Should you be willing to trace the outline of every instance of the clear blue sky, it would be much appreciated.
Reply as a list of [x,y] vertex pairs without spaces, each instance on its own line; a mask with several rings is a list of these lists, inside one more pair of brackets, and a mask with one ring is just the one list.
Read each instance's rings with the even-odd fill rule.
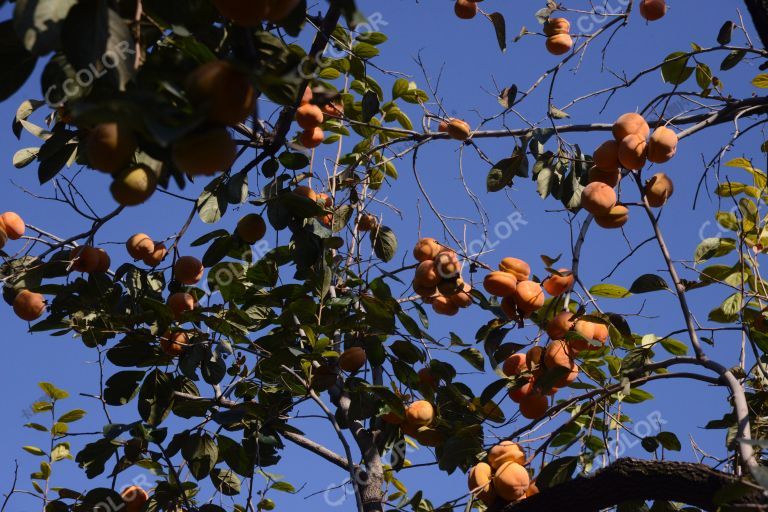
[[[361,1],[362,11],[387,24],[381,28],[391,37],[376,62],[382,69],[402,71],[425,88],[424,80],[414,58],[420,52],[432,80],[443,70],[439,93],[450,114],[472,122],[499,111],[495,89],[515,83],[523,90],[557,60],[545,52],[541,37],[527,37],[500,53],[490,23],[482,18],[462,22],[453,16],[452,2],[435,0],[375,2]],[[22,487],[29,487],[26,475],[37,468],[34,459],[19,449],[24,444],[46,444],[45,436],[22,427],[29,404],[42,396],[35,383],[47,380],[73,393],[66,406],[86,408],[90,414],[75,430],[98,431],[105,422],[94,401],[76,395],[97,390],[98,379],[95,352],[85,349],[77,339],[27,334],[26,325],[2,307],[6,361],[0,380],[5,396],[1,452],[6,463],[0,474],[0,489],[8,490],[12,476],[12,459],[20,459]],[[509,237],[498,238],[495,252],[484,257],[493,266],[504,256],[518,256],[532,262],[536,274],[544,273],[539,255],[564,253],[563,264],[569,266],[567,217],[553,200],[540,201],[531,181],[519,179],[512,191],[490,195],[484,191],[488,166],[471,151],[464,150],[463,173],[469,187],[478,194],[494,226],[519,209],[526,223]],[[675,0],[665,19],[648,26],[636,14],[612,41],[605,63],[610,70],[630,75],[695,42],[702,46],[714,45],[718,29],[726,19],[736,20],[738,2]],[[701,236],[716,236],[717,228],[703,223],[711,219],[718,205],[706,199],[693,211],[693,195],[703,167],[702,158],[709,160],[728,137],[730,127],[709,130],[684,141],[675,159],[662,167],[675,181],[676,191],[662,222],[674,258],[690,260]],[[26,98],[40,98],[39,71],[23,90],[0,105],[0,124],[8,128],[0,144],[5,164],[0,177],[0,210],[16,210],[31,224],[65,237],[84,230],[85,223],[63,205],[29,198],[19,187],[44,195],[53,195],[53,185],[38,186],[34,165],[19,171],[10,166],[13,152],[38,143],[26,133],[18,142],[9,130],[17,105]],[[707,451],[722,457],[724,431],[703,431],[701,426],[727,411],[725,391],[705,389],[705,384],[676,381],[646,386],[658,400],[625,408],[638,420],[659,411],[667,430],[677,433],[684,450],[674,457],[694,459],[689,436]],[[345,480],[343,472],[309,453],[289,445],[279,466],[270,469],[302,489],[296,496],[275,496],[279,509],[351,510],[355,501],[338,502],[342,491],[321,492]],[[439,209],[448,216],[478,218],[459,178],[459,143],[438,141],[419,152],[418,172]],[[399,234],[400,250],[390,269],[406,258],[417,237],[417,204],[422,212],[421,234],[447,240],[414,185],[411,159],[397,163],[401,178],[381,194],[402,210],[402,220],[386,207],[372,210]],[[189,204],[157,193],[145,206],[129,210],[96,237],[99,244],[119,244],[139,229],[159,239],[173,235],[185,220]],[[621,301],[605,301],[604,308],[628,314],[642,310],[642,317],[629,318],[634,332],[664,334],[683,326],[674,295],[659,293]],[[602,100],[586,102],[571,111],[574,122],[612,122],[621,112],[634,111],[668,88],[654,72],[628,91],[622,91],[601,114]],[[616,82],[612,75],[599,69],[603,40],[590,48],[577,74],[562,72],[554,92],[555,105],[563,105],[576,96]],[[629,250],[620,232],[594,230],[585,246],[582,279],[593,285]],[[422,488],[435,505],[464,493],[464,475],[444,476],[429,468],[408,470],[401,475],[411,491]],[[488,0],[479,5],[488,10],[500,10],[507,18],[510,40],[522,25],[536,27],[534,13],[544,2]],[[432,335],[442,337],[453,331],[471,343],[477,330],[490,316],[476,307],[453,318],[433,318]],[[610,282],[628,287],[642,273],[663,273],[657,246],[650,244],[637,253]],[[105,175],[84,170],[77,183],[99,213],[106,214],[114,207]],[[738,98],[759,92],[748,83],[758,72],[756,64],[744,63],[731,72],[717,73],[728,91]],[[342,451],[326,420],[298,419],[296,425],[334,450]],[[58,463],[53,484],[77,488],[91,487],[72,462]],[[703,322],[724,292],[707,289],[690,293],[698,318]],[[544,118],[547,88],[542,88],[522,105],[521,114],[534,122]],[[723,336],[712,351],[727,367],[737,363],[738,339]],[[759,158],[758,148],[764,134],[754,132],[739,141],[731,155]],[[635,244],[651,236],[645,216],[635,213],[626,232]],[[468,373],[463,379],[480,390],[495,379],[494,373],[476,374],[465,362],[456,362],[459,371]],[[512,142],[483,140],[479,145],[493,161],[510,155]],[[589,152],[606,137],[586,134],[568,138]],[[36,505],[26,497],[16,497],[11,510],[37,510]],[[185,242],[213,229],[196,220]],[[135,418],[135,403],[115,412],[117,420]],[[432,456],[426,448],[408,455],[413,462],[428,462]],[[117,263],[125,257],[122,245],[104,245]],[[528,340],[535,336],[534,329],[512,332],[508,340]],[[241,212],[229,214],[218,227],[232,228]],[[420,108],[407,108],[415,125],[420,126]],[[373,73],[389,92],[392,78]],[[468,224],[466,240],[478,238],[478,231]],[[722,57],[703,59],[716,71]],[[643,450],[637,446],[622,454],[643,456]],[[335,147],[318,153],[326,159],[334,156]],[[83,445],[84,438],[73,438],[74,452]],[[514,410],[507,399],[503,409],[508,416]],[[508,126],[520,127],[519,120],[510,116]],[[514,430],[514,425],[494,433],[501,436]],[[463,233],[463,224],[454,223],[454,232]],[[182,193],[193,198],[195,186]],[[566,397],[572,391],[564,390],[557,398]],[[578,17],[568,14],[576,28]],[[300,413],[315,414],[308,407]],[[621,0],[607,2],[623,6]],[[0,10],[6,18],[10,9]],[[587,2],[575,2],[584,9]],[[638,197],[631,191],[628,200]]]

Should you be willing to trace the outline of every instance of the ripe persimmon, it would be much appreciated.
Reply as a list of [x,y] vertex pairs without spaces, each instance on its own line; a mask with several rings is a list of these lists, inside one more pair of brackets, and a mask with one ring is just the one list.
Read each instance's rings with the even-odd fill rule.
[[420,263],[415,270],[414,282],[416,286],[428,288],[435,287],[440,283],[442,279],[438,274],[434,260],[427,260]]
[[405,421],[411,425],[418,427],[427,426],[433,422],[435,413],[432,404],[424,400],[420,400],[414,402],[407,407],[405,411]]
[[450,302],[456,306],[460,308],[466,308],[472,305],[472,297],[470,293],[471,289],[470,285],[462,281],[459,284],[459,288],[457,292],[452,294],[448,297]]
[[133,132],[121,123],[113,122],[97,124],[89,131],[85,141],[86,149],[86,156],[91,167],[102,172],[113,174],[122,170],[129,165],[137,147],[137,141]]
[[308,130],[303,131],[299,136],[299,141],[301,145],[308,149],[312,149],[317,147],[325,140],[325,135],[322,129],[316,126],[315,128]]
[[178,292],[169,296],[167,300],[167,304],[176,320],[180,320],[183,314],[194,310],[197,304],[195,298],[190,294],[182,292]]
[[594,152],[593,157],[594,166],[596,167],[604,172],[617,171],[620,163],[618,155],[619,145],[616,140],[607,140],[600,145]]
[[138,167],[128,168],[116,175],[110,187],[110,192],[117,203],[123,206],[135,206],[143,203],[151,197],[155,190],[157,185],[157,177],[154,172],[144,166],[136,166]]
[[434,238],[421,238],[414,247],[413,252],[414,258],[418,261],[422,262],[428,260],[433,260],[440,252],[442,248]]
[[262,216],[256,213],[252,213],[246,215],[239,220],[235,230],[236,234],[244,241],[249,244],[253,244],[264,238],[267,229],[266,224]]
[[158,266],[165,258],[167,255],[168,251],[164,243],[155,243],[154,246],[153,252],[147,256],[141,259],[147,266],[154,267]]
[[530,265],[521,259],[511,257],[507,257],[502,259],[499,265],[499,270],[511,274],[516,278],[518,282],[522,281],[526,281],[530,278],[531,270]]
[[378,225],[378,221],[377,217],[371,214],[367,214],[360,215],[357,225],[358,231],[363,232],[368,232],[374,230]]
[[358,371],[365,366],[367,360],[367,356],[363,347],[351,347],[343,352],[340,356],[338,362],[340,368],[346,372],[353,373]]
[[549,37],[559,34],[570,34],[571,25],[569,21],[565,18],[559,17],[561,18],[550,18],[544,23],[543,30],[544,34]]
[[591,182],[583,190],[581,196],[581,206],[586,210],[595,216],[607,214],[616,203],[617,199],[616,193],[612,187],[601,182]]
[[213,127],[189,134],[177,141],[173,146],[172,151],[173,161],[177,168],[191,176],[210,176],[228,169],[233,165],[237,157],[237,146],[226,127]]
[[122,491],[121,496],[125,504],[125,512],[140,512],[144,510],[144,506],[149,499],[148,493],[138,486],[131,486]]
[[665,16],[667,9],[665,0],[641,0],[639,6],[639,10],[642,17],[649,21],[655,21]]
[[545,395],[539,392],[533,392],[522,398],[519,404],[521,415],[528,419],[538,419],[543,417],[548,409],[549,406],[547,398]]
[[534,382],[530,381],[523,384],[522,386],[514,388],[510,388],[508,392],[508,396],[516,403],[520,403],[524,398],[535,391]]
[[26,227],[24,221],[17,213],[9,211],[4,213],[0,216],[0,220],[2,220],[2,226],[9,240],[18,240],[24,235]]
[[184,285],[195,285],[202,279],[204,272],[204,268],[202,262],[193,256],[181,256],[176,262],[174,266],[174,276],[177,281]]
[[644,194],[649,206],[654,207],[662,207],[674,192],[674,186],[672,180],[664,173],[656,173],[645,183]]
[[513,299],[518,308],[525,314],[530,314],[542,307],[544,305],[545,299],[544,293],[541,287],[538,283],[531,281],[521,281],[523,282],[518,282]]
[[532,346],[526,354],[526,365],[529,371],[533,371],[538,369],[543,363],[544,349],[540,346]]
[[622,166],[627,169],[636,170],[642,169],[645,165],[647,157],[647,143],[645,139],[635,134],[630,134],[621,141],[619,145],[619,160]]
[[502,365],[502,371],[506,376],[510,377],[519,375],[527,370],[526,359],[524,354],[517,353],[509,356],[505,359]]
[[546,348],[543,361],[546,367],[552,369],[556,367],[571,368],[573,364],[571,356],[571,350],[566,341],[561,339],[551,340]]
[[296,112],[295,117],[297,123],[303,130],[312,130],[322,124],[324,117],[322,110],[318,106],[311,104],[306,104],[299,107]]
[[560,339],[564,337],[568,331],[569,331],[573,328],[576,321],[572,312],[568,311],[562,311],[553,317],[548,323],[545,330],[551,339]]
[[77,247],[70,252],[70,257],[72,261],[71,270],[75,272],[90,273],[95,272],[99,265],[100,261],[100,257],[98,252],[95,248],[86,245]]
[[253,111],[255,104],[255,91],[247,74],[239,70],[230,62],[223,60],[215,60],[203,64],[199,66],[187,76],[185,87],[188,98],[192,103],[205,109],[209,120],[222,125],[234,125],[244,122]]
[[189,344],[189,336],[183,332],[167,332],[160,338],[160,349],[167,355],[173,357],[178,357],[182,355]]
[[588,172],[588,183],[596,182],[600,182],[604,183],[612,188],[615,188],[621,180],[621,173],[618,168],[611,171],[604,171],[593,165]]
[[543,281],[542,285],[546,292],[553,296],[558,296],[572,289],[575,279],[573,273],[568,269],[562,268],[557,270],[559,274],[552,274]]
[[316,192],[310,187],[304,185],[300,185],[295,187],[292,191],[292,193],[298,196],[303,197],[317,203],[318,197]]
[[13,301],[13,312],[21,319],[30,322],[36,320],[42,316],[46,308],[45,300],[43,295],[26,290],[23,290],[16,295]]
[[471,468],[468,474],[468,487],[471,492],[475,493],[476,497],[482,501],[488,506],[495,500],[496,496],[492,483],[493,473],[492,469],[488,463],[480,462]]
[[552,54],[557,56],[565,54],[573,48],[573,39],[568,33],[562,33],[551,36],[546,39],[546,49]]
[[415,293],[421,297],[425,302],[430,303],[432,298],[437,294],[437,290],[436,286],[424,286],[420,285],[414,281],[412,284]]
[[516,501],[524,496],[530,483],[530,478],[526,469],[521,465],[515,462],[507,462],[498,468],[494,474],[493,483],[494,491],[503,499],[510,502]]
[[603,344],[607,342],[609,335],[609,330],[608,326],[604,325],[605,324],[595,322],[594,327],[594,336],[593,334],[594,339],[598,341]]
[[447,125],[446,130],[450,137],[454,139],[464,141],[470,138],[471,132],[471,128],[468,123],[460,119],[453,118],[448,121]]
[[660,126],[654,130],[650,138],[647,149],[647,157],[649,161],[656,163],[664,163],[672,159],[676,153],[678,142],[678,136],[674,131],[664,126]]
[[438,295],[431,300],[431,305],[434,311],[439,314],[447,316],[454,316],[458,313],[459,307],[454,304],[449,298],[442,295]]
[[494,470],[499,470],[505,463],[513,462],[523,466],[526,461],[526,456],[524,451],[520,445],[511,441],[503,441],[494,446],[488,451],[487,458],[489,466]]
[[644,140],[647,139],[650,133],[650,128],[645,120],[640,114],[634,113],[627,113],[620,116],[614,123],[612,130],[615,140],[619,142],[629,135],[637,135]]
[[129,238],[126,243],[126,248],[129,255],[135,260],[139,260],[154,253],[154,243],[150,237],[143,233],[137,233]]
[[95,269],[95,272],[101,273],[105,273],[109,270],[111,263],[111,259],[108,254],[104,249],[98,248],[96,250],[98,254],[98,264]]
[[457,254],[452,251],[442,251],[434,258],[435,269],[439,277],[445,280],[448,279],[454,279],[461,273],[461,266]]
[[581,339],[574,337],[569,340],[569,344],[575,354],[592,346],[590,345],[589,341],[594,339],[595,329],[595,324],[586,320],[580,319],[575,322],[573,330],[580,335],[584,339]]
[[484,289],[490,294],[499,297],[508,297],[514,294],[517,284],[517,280],[513,274],[502,271],[493,271],[485,276],[483,283]]
[[608,229],[617,229],[623,227],[629,219],[629,211],[627,207],[618,203],[606,213],[595,216],[595,222],[601,227]]
[[454,11],[457,17],[461,19],[471,19],[475,17],[478,11],[476,3],[469,0],[456,0],[454,7]]

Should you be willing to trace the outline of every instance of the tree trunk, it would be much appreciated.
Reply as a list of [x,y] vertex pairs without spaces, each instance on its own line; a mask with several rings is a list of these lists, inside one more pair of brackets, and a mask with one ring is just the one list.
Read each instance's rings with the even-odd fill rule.
[[754,485],[750,486],[731,475],[716,471],[704,465],[689,463],[641,460],[624,458],[588,477],[580,477],[550,488],[542,489],[540,493],[516,503],[498,506],[491,509],[497,512],[534,512],[564,510],[571,512],[594,512],[627,502],[658,500],[679,502],[698,507],[706,511],[715,511],[719,508],[715,503],[716,499],[726,495],[736,497],[729,503],[731,511],[768,511],[768,496]]

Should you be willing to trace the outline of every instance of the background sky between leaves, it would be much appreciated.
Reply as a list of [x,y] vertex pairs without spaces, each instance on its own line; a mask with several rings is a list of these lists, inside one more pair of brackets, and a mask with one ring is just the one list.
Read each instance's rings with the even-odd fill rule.
[[[419,52],[433,81],[442,69],[438,92],[449,112],[473,123],[500,110],[495,95],[497,88],[516,84],[523,90],[557,61],[545,52],[542,37],[526,37],[501,54],[490,23],[482,17],[463,22],[454,17],[452,1],[440,0],[374,2],[362,0],[359,7],[390,37],[376,62],[382,69],[403,72],[427,88],[415,59]],[[0,426],[2,462],[0,486],[4,493],[10,487],[15,459],[20,463],[20,487],[29,489],[28,474],[38,468],[36,459],[20,450],[22,445],[48,445],[45,435],[24,428],[30,404],[43,396],[36,383],[47,380],[73,394],[61,404],[61,412],[78,406],[90,411],[86,419],[73,425],[73,432],[96,431],[105,423],[95,401],[77,395],[98,390],[98,370],[93,353],[74,338],[27,334],[27,327],[3,304],[0,315],[3,320],[4,363],[0,376],[4,396]],[[484,189],[488,167],[472,150],[464,149],[463,174],[491,217],[491,242],[496,250],[483,258],[491,266],[506,255],[525,258],[540,276],[545,268],[538,256],[563,254],[562,266],[570,266],[569,233],[567,215],[553,199],[541,201],[531,180],[517,179],[512,190],[489,195]],[[718,29],[726,19],[736,20],[740,2],[675,0],[664,20],[648,25],[635,13],[614,39],[607,52],[606,68],[631,75],[696,42],[703,46],[714,45]],[[704,165],[727,139],[731,126],[707,130],[682,142],[676,158],[662,167],[675,181],[676,192],[661,222],[674,258],[690,261],[701,236],[717,236],[718,229],[710,222],[718,205],[706,197],[693,209],[693,196]],[[708,420],[721,417],[728,409],[725,390],[677,380],[645,386],[657,399],[623,409],[638,422],[658,412],[665,423],[661,429],[676,433],[683,444],[682,452],[666,454],[672,458],[695,459],[689,439],[716,456],[724,455],[724,432],[702,430]],[[39,70],[22,90],[0,105],[0,125],[7,127],[0,143],[4,163],[0,172],[0,210],[16,210],[30,223],[63,236],[82,231],[85,225],[72,211],[57,203],[35,200],[21,191],[22,187],[44,195],[52,195],[52,183],[39,187],[34,165],[20,171],[11,167],[11,156],[19,149],[37,144],[28,133],[17,141],[9,130],[17,105],[26,98],[40,98]],[[295,495],[271,493],[280,510],[352,510],[355,498],[344,499],[343,489],[327,490],[344,482],[345,472],[289,443],[281,462],[269,471],[283,475],[300,491]],[[411,261],[410,250],[419,233],[448,241],[415,185],[411,160],[396,162],[400,177],[379,194],[402,210],[402,217],[379,205],[370,209],[397,232],[400,245],[396,259],[384,267],[392,270]],[[97,241],[111,253],[114,269],[126,256],[121,242],[139,230],[161,239],[174,234],[187,216],[188,203],[156,193],[147,204],[127,211],[98,234]],[[478,218],[459,178],[460,144],[446,141],[431,144],[419,152],[418,172],[439,210],[449,216]],[[643,315],[628,318],[635,333],[664,335],[683,326],[674,295],[658,292],[621,301],[603,301],[607,310]],[[603,99],[584,103],[570,111],[574,122],[612,122],[619,114],[640,108],[656,95],[671,89],[653,72],[630,90],[619,92],[601,114]],[[600,69],[600,53],[606,37],[590,47],[576,75],[571,72],[574,62],[560,76],[554,91],[554,105],[562,105],[582,93],[617,83],[612,75]],[[593,229],[584,247],[582,277],[590,285],[596,284],[629,249],[620,232]],[[422,488],[435,505],[465,493],[465,477],[458,473],[448,476],[432,468],[406,470],[399,475],[412,493]],[[430,316],[432,336],[445,337],[452,331],[471,344],[477,329],[491,318],[488,313],[474,307],[452,318]],[[537,29],[533,13],[545,3],[539,0],[489,0],[481,4],[486,11],[501,11],[507,19],[509,41],[523,25]],[[642,273],[663,273],[657,246],[648,243],[609,282],[627,287]],[[84,169],[77,183],[100,214],[113,210],[107,176]],[[742,98],[758,92],[748,82],[758,73],[757,64],[744,62],[733,71],[717,73],[729,93]],[[72,460],[55,464],[52,485],[83,489],[105,483],[100,479],[89,483]],[[326,420],[308,418],[294,422],[312,438],[341,453],[339,442]],[[196,220],[182,245],[185,253],[201,256],[200,249],[190,250],[188,242],[217,227],[232,228],[239,217],[254,207],[242,206],[213,227]],[[689,294],[700,320],[725,297],[725,291],[708,288]],[[479,374],[457,357],[449,357],[466,382],[479,392],[496,378],[491,369]],[[740,140],[730,155],[756,158],[756,167],[765,167],[758,149],[764,136],[756,131]],[[737,363],[738,338],[718,335],[716,348],[706,348],[726,366]],[[541,87],[519,109],[529,120],[540,121],[546,110],[546,87]],[[513,148],[511,140],[482,140],[480,146],[494,162],[508,156]],[[650,227],[645,217],[636,211],[625,233],[636,244],[650,236]],[[494,226],[518,210],[525,221],[510,237],[504,225],[494,234]],[[606,137],[600,134],[568,136],[588,153]],[[30,497],[16,496],[9,510],[28,511],[40,509]],[[114,412],[117,421],[137,419],[134,402]],[[318,149],[316,171],[335,154],[336,145]],[[507,340],[525,342],[535,336],[534,328],[511,332]],[[428,448],[407,454],[414,464],[433,460]],[[388,95],[393,78],[373,71]],[[407,106],[414,125],[420,126],[420,108]],[[644,456],[641,446],[622,449],[622,455]],[[141,473],[133,469],[117,482],[121,487]],[[85,437],[71,438],[74,453],[84,445]],[[516,410],[507,398],[501,406],[508,417]],[[318,412],[305,404],[295,412],[310,416]],[[182,194],[195,198],[200,184],[188,187]],[[722,56],[703,59],[716,71]],[[466,240],[476,239],[479,231],[467,225]],[[580,27],[594,30],[602,21],[585,21]],[[252,173],[251,191],[264,182]],[[572,1],[573,8],[588,8],[588,1]],[[508,126],[521,127],[519,119],[508,117]],[[621,8],[625,0],[611,0],[607,5]],[[629,187],[625,197],[632,201],[638,193]],[[453,223],[454,231],[463,235],[463,223]],[[495,433],[502,436],[517,427],[513,425]],[[274,230],[267,233],[271,245],[276,242]],[[565,398],[575,391],[564,390],[556,398]],[[11,10],[6,6],[0,14],[6,20]],[[323,1],[312,8],[315,12],[326,7]],[[578,15],[567,15],[577,28]]]

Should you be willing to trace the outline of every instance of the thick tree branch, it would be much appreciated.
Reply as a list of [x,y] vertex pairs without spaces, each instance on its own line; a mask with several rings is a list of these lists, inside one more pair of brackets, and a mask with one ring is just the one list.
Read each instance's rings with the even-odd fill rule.
[[768,50],[768,0],[745,0],[748,9],[763,45]]
[[662,461],[648,461],[624,458],[588,477],[580,477],[544,490],[538,494],[515,504],[497,507],[495,511],[508,512],[536,512],[566,509],[570,512],[593,512],[631,501],[661,500],[680,502],[698,507],[706,511],[717,511],[716,499],[719,492],[730,486],[744,486],[745,494],[731,503],[731,510],[768,511],[768,499],[760,488],[729,475],[699,464]]

